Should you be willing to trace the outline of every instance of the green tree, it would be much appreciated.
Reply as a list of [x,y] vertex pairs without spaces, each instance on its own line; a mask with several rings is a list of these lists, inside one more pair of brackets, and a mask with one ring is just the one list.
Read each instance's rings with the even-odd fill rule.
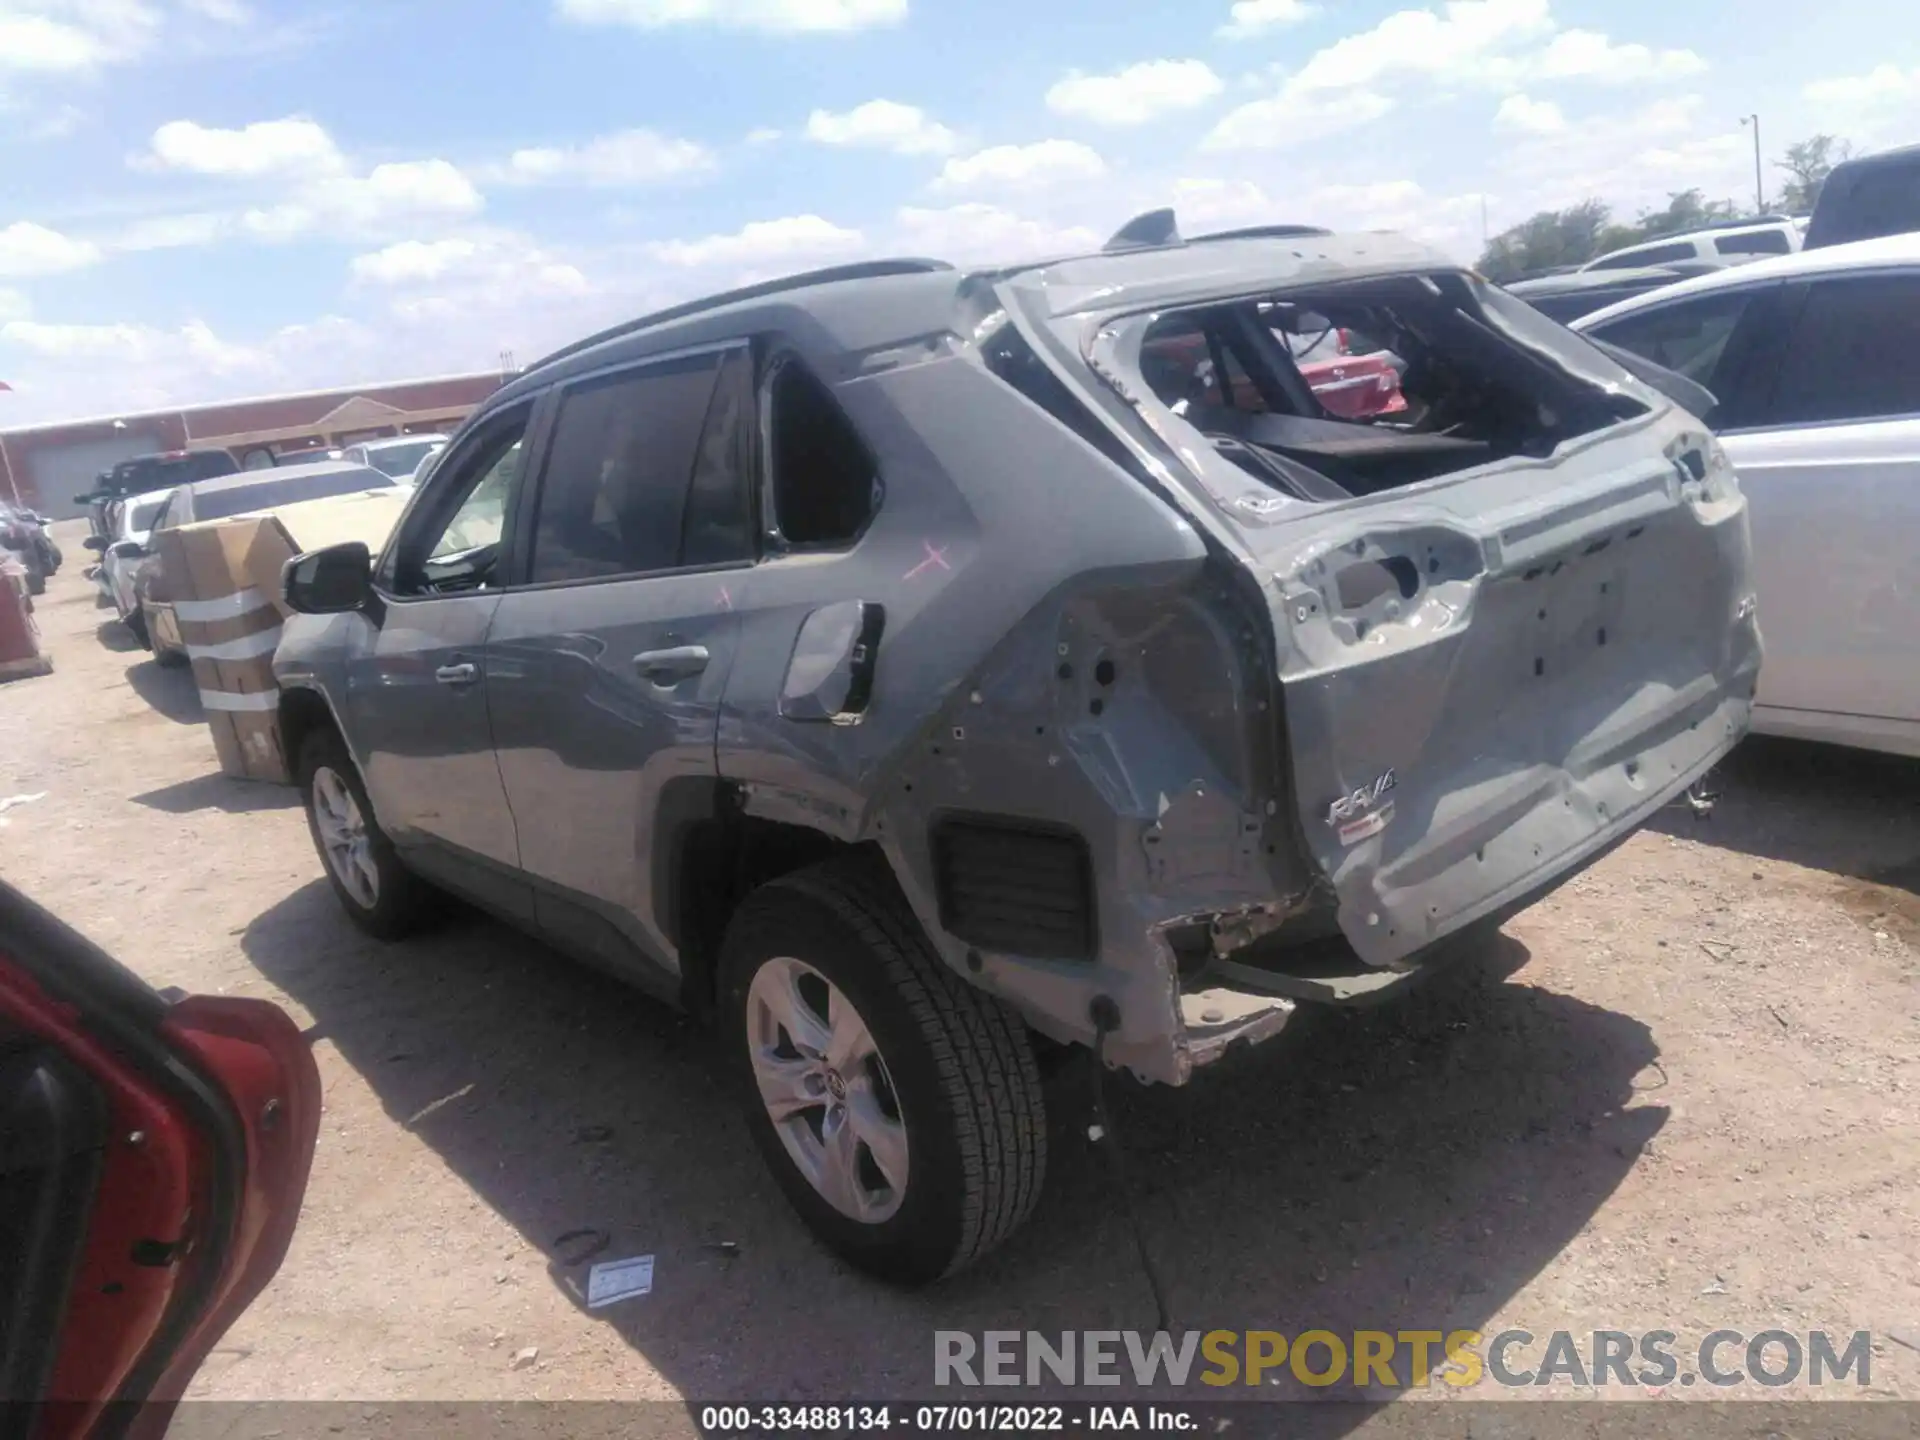
[[1632,238],[1621,243],[1632,244],[1695,231],[1709,225],[1736,218],[1739,212],[1733,202],[1726,200],[1707,202],[1702,190],[1697,187],[1670,193],[1667,206],[1663,210],[1644,212],[1631,229]]
[[1775,162],[1775,168],[1789,172],[1774,207],[1788,214],[1803,215],[1810,212],[1828,175],[1836,165],[1852,157],[1853,148],[1850,142],[1822,133],[1788,146],[1784,159]]
[[1505,284],[1534,272],[1581,264],[1599,254],[1603,239],[1619,229],[1611,224],[1610,207],[1595,198],[1563,210],[1544,211],[1492,238],[1481,258],[1478,269],[1489,278]]

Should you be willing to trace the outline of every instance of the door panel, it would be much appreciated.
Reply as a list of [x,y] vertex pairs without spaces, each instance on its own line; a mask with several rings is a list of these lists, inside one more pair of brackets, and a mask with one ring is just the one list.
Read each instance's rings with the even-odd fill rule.
[[568,947],[645,983],[678,973],[677,952],[660,918],[671,899],[655,892],[675,838],[659,829],[662,814],[682,814],[712,786],[719,703],[735,653],[738,623],[721,598],[726,574],[702,573],[651,577],[512,593],[502,598],[487,648],[490,706],[500,770],[518,827],[521,865],[536,883],[535,905],[540,924]]
[[1748,497],[1760,620],[1767,650],[1756,703],[1765,706],[1901,720],[1920,720],[1920,633],[1913,622],[1920,611],[1920,420],[1897,420],[1728,435],[1723,440]]

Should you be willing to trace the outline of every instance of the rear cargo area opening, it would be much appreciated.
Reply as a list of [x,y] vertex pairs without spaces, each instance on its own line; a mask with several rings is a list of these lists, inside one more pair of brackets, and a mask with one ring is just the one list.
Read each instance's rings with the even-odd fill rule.
[[[1643,402],[1605,382],[1576,338],[1558,331],[1497,290],[1463,273],[1401,276],[1163,312],[1146,321],[1138,355],[1139,374],[1159,403],[1194,427],[1225,457],[1266,484],[1298,500],[1331,502],[1365,496],[1518,457],[1546,458],[1565,442],[1647,412]],[[1358,379],[1372,396],[1357,399],[1337,388]],[[1344,377],[1339,361],[1349,356],[1357,375]]]

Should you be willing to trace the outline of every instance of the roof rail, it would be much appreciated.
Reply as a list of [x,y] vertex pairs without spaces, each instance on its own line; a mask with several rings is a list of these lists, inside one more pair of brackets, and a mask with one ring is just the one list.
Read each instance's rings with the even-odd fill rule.
[[943,261],[909,257],[857,262],[813,270],[758,283],[679,304],[615,325],[558,349],[521,371],[522,376],[627,334],[729,305],[798,289],[839,282],[951,271],[955,267]]
[[1282,223],[1238,228],[1191,237],[1189,243],[1257,238],[1298,238],[1328,236],[1334,232],[1324,227],[1302,224],[1288,224]]

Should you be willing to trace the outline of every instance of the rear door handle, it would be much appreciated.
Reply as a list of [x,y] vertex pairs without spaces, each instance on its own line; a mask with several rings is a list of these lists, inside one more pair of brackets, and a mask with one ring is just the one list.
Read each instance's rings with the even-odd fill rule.
[[633,657],[634,668],[638,674],[658,685],[669,685],[703,672],[709,663],[709,652],[705,646],[689,645],[641,652]]
[[439,683],[451,685],[463,685],[472,683],[478,679],[479,672],[477,666],[471,663],[464,662],[440,667],[435,670],[435,678]]

